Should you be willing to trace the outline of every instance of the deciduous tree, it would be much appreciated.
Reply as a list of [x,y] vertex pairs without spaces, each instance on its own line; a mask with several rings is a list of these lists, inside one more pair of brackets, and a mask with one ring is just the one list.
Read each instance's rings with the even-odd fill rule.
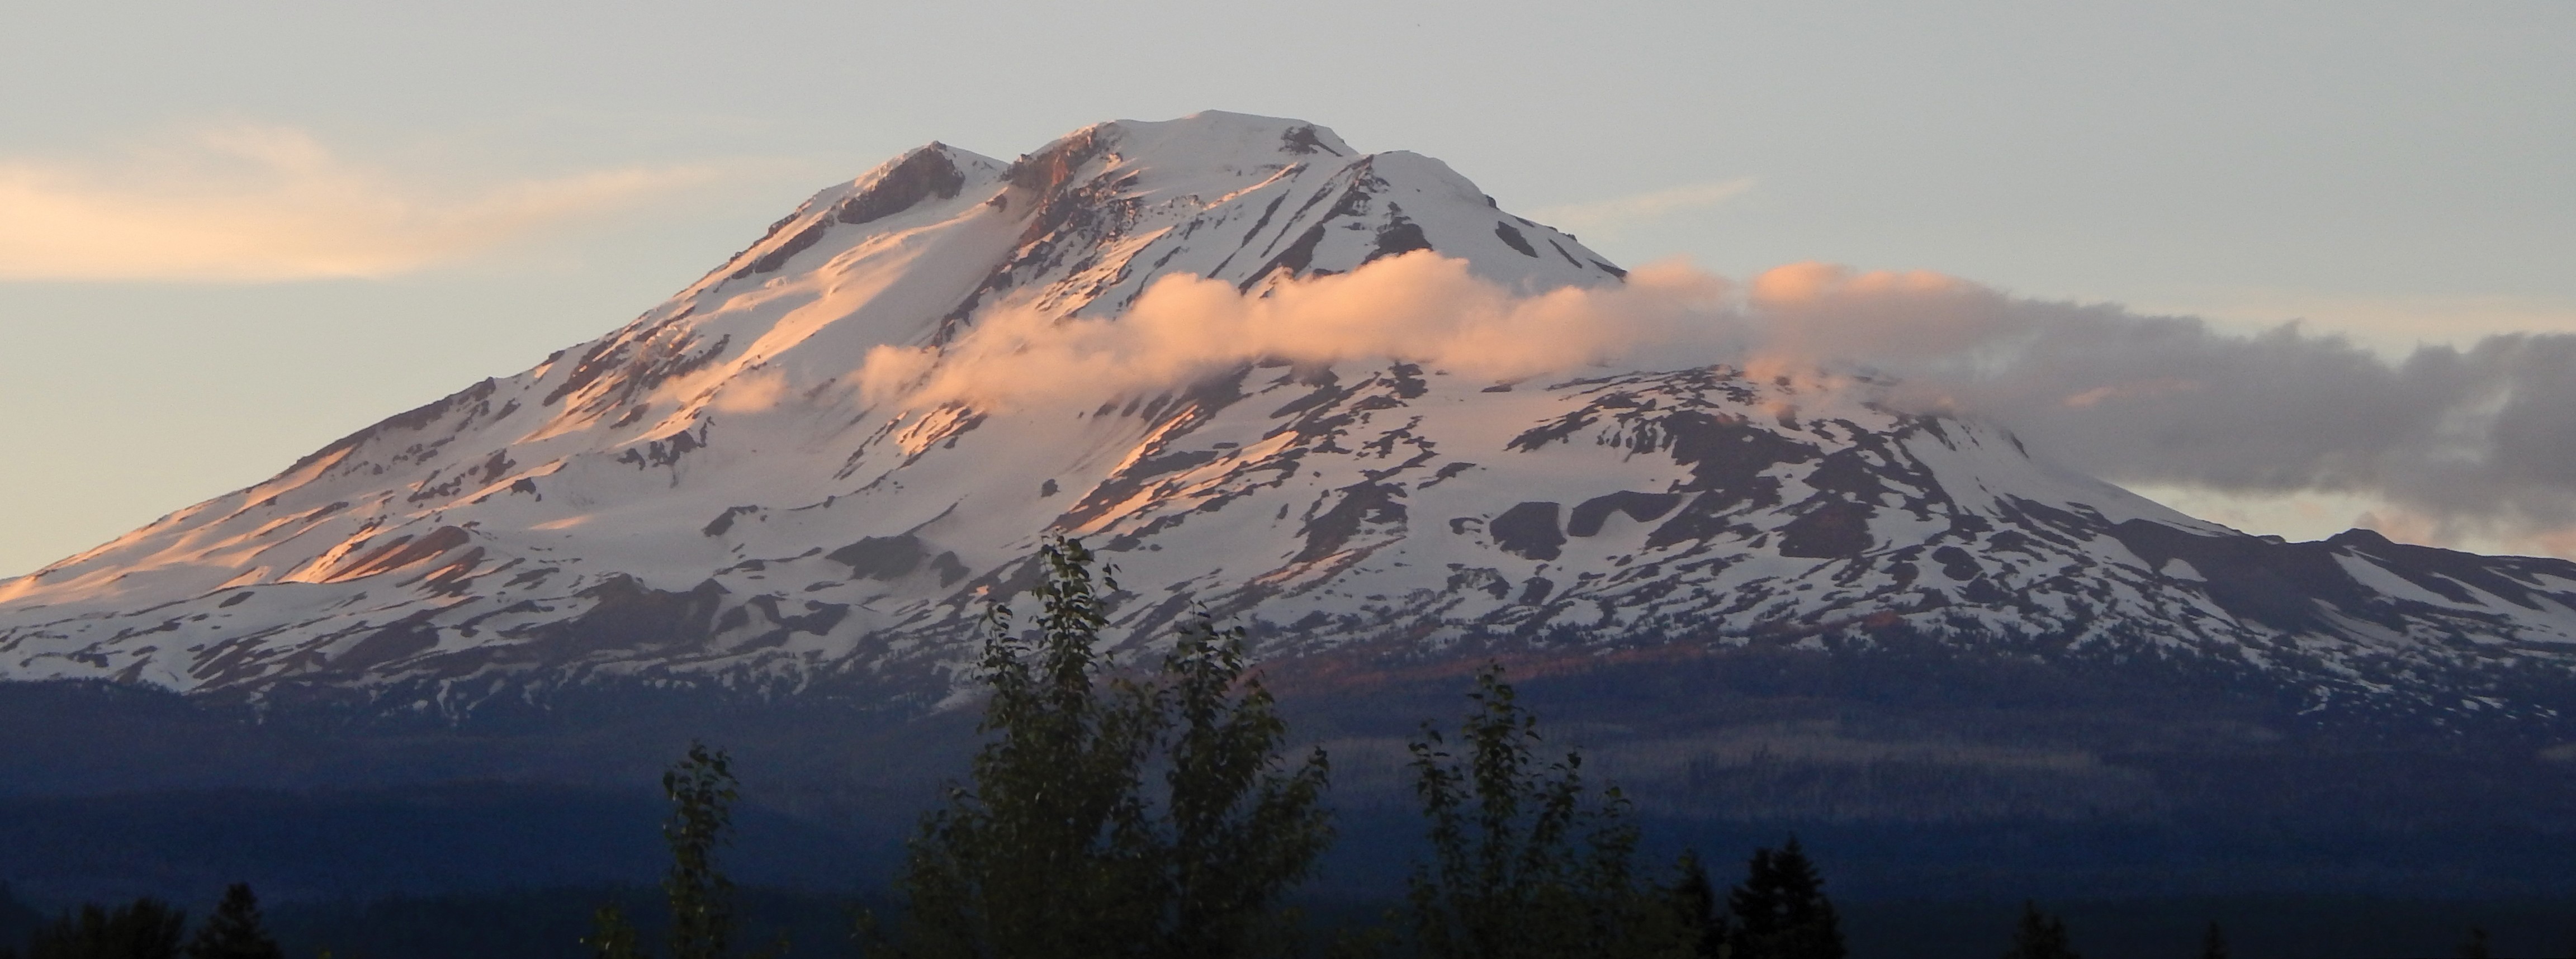
[[1115,570],[1093,572],[1095,557],[1077,541],[1059,538],[1041,547],[1034,636],[1014,636],[1010,609],[997,605],[988,616],[982,669],[991,692],[979,730],[988,738],[972,760],[969,783],[952,787],[947,805],[927,816],[897,884],[908,911],[891,941],[864,928],[879,952],[902,956],[1004,959],[1239,956],[1279,947],[1279,900],[1290,885],[1309,874],[1332,833],[1321,799],[1328,771],[1320,748],[1293,765],[1282,754],[1288,731],[1270,695],[1247,669],[1241,632],[1217,630],[1203,617],[1186,626],[1152,682],[1110,680],[1098,651],[1107,623]]
[[[672,808],[661,828],[672,862],[662,884],[670,915],[668,945],[672,959],[729,959],[736,922],[734,885],[717,864],[717,851],[730,841],[733,828],[732,807],[739,797],[738,781],[732,772],[729,753],[693,741],[684,757],[664,773],[661,786]],[[595,933],[584,940],[598,959],[642,959],[650,953],[641,946],[641,937],[620,909],[612,905],[600,909],[594,917]]]
[[1520,706],[1499,665],[1482,669],[1454,744],[1435,726],[1426,722],[1421,739],[1411,744],[1414,789],[1428,820],[1431,859],[1417,866],[1409,880],[1410,928],[1419,954],[1436,959],[1550,959],[1560,957],[1686,956],[1691,948],[1666,893],[1640,881],[1631,867],[1639,836],[1628,801],[1615,787],[1593,793],[1582,780],[1580,752],[1543,760],[1536,716]]

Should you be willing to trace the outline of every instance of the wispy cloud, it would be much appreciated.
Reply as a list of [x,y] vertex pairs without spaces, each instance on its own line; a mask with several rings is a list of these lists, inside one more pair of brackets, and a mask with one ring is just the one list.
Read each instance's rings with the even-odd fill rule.
[[1549,207],[1532,212],[1536,219],[1564,229],[1614,236],[1626,229],[1642,225],[1680,212],[1716,206],[1743,194],[1754,187],[1756,181],[1750,177],[1698,183],[1593,202]]
[[710,167],[620,168],[504,183],[462,192],[342,158],[306,132],[290,128],[236,126],[201,132],[173,148],[139,152],[111,163],[0,159],[0,279],[254,282],[399,274],[471,257],[500,246],[630,207],[640,201],[712,179]]
[[2171,290],[2127,298],[2131,310],[2142,313],[2199,316],[2224,329],[2239,331],[2263,329],[2294,320],[2310,332],[2340,334],[2388,356],[2401,356],[2422,344],[2468,345],[2485,336],[2521,332],[2576,333],[2576,300],[2533,296],[2477,295],[2444,296],[2343,294],[2291,289],[2242,287]]

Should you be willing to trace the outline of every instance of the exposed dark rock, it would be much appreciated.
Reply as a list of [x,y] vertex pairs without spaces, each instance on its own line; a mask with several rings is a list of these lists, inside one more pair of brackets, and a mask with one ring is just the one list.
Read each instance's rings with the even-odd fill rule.
[[2112,526],[2109,532],[2154,569],[2178,557],[2200,572],[2208,596],[2230,614],[2288,632],[2330,627],[2316,605],[2320,599],[2348,612],[2364,611],[2369,595],[2333,558],[2339,547],[2328,543],[2277,543],[2250,536],[2210,536],[2143,520],[2130,520]]
[[1955,545],[1941,547],[1933,552],[1932,557],[1942,563],[1943,574],[1954,581],[1967,582],[1978,579],[1981,571],[1978,565],[1967,551]]
[[1005,171],[1004,177],[1011,185],[1043,195],[1054,192],[1069,182],[1074,171],[1083,164],[1107,152],[1113,139],[1105,127],[1095,126],[1085,128],[1061,139],[1035,153],[1022,156]]
[[1497,222],[1494,232],[1498,238],[1508,246],[1525,256],[1538,257],[1538,253],[1518,229],[1506,222]]
[[2476,601],[2461,586],[2473,587],[2525,608],[2539,609],[2536,592],[2527,582],[2515,579],[2510,573],[2551,576],[2563,580],[2576,580],[2576,564],[2565,560],[2485,556],[2424,546],[2394,543],[2373,530],[2351,529],[2325,540],[2326,544],[2385,560],[2383,565],[2415,585],[2460,602]]
[[721,536],[728,532],[738,516],[759,512],[758,506],[735,506],[727,509],[702,529],[702,534],[709,537]]
[[1661,419],[1659,426],[1670,439],[1670,451],[1675,463],[1692,467],[1693,479],[1677,491],[1710,490],[1741,490],[1753,484],[1762,471],[1783,463],[1802,463],[1817,456],[1817,448],[1750,425],[1743,417],[1716,416],[1696,411],[1682,411]]
[[1555,583],[1547,577],[1534,576],[1526,580],[1521,594],[1516,601],[1523,605],[1537,605],[1546,601],[1554,591]]
[[1401,400],[1417,399],[1427,394],[1429,389],[1420,366],[1412,363],[1397,363],[1389,366],[1389,377],[1394,388],[1396,397]]
[[1258,269],[1251,272],[1237,285],[1240,291],[1249,291],[1251,287],[1277,272],[1284,270],[1293,276],[1304,272],[1310,267],[1314,253],[1325,235],[1325,225],[1317,224],[1302,233],[1296,241]]
[[298,460],[280,475],[291,475],[313,464],[333,459],[336,455],[354,450],[372,440],[388,434],[421,431],[453,411],[488,403],[496,388],[496,380],[488,378],[466,389],[384,420],[348,435]]
[[930,563],[930,569],[938,574],[940,585],[944,588],[952,586],[958,581],[968,576],[971,572],[954,552],[943,551]]
[[435,611],[424,610],[372,632],[346,650],[331,658],[330,665],[334,671],[356,673],[428,651],[438,644],[439,630],[430,620]]
[[641,449],[630,447],[619,455],[618,461],[636,465],[638,469],[675,464],[684,456],[707,445],[702,435],[706,425],[702,423],[698,433],[683,430],[666,437],[650,440]]
[[1874,511],[1864,504],[1837,500],[1823,505],[1793,520],[1781,528],[1780,555],[1807,558],[1843,558],[1857,556],[1873,543],[1867,523]]
[[1364,258],[1363,264],[1408,252],[1433,249],[1431,244],[1418,224],[1404,216],[1400,206],[1390,203],[1388,221],[1378,229],[1373,250]]
[[1506,552],[1535,560],[1553,560],[1559,556],[1566,537],[1559,527],[1560,505],[1553,502],[1522,502],[1493,518],[1488,525],[1488,532],[1496,546]]
[[1081,526],[1128,501],[1158,477],[1196,467],[1216,459],[1220,454],[1214,451],[1184,451],[1157,456],[1141,457],[1127,468],[1106,479],[1064,514],[1056,525],[1065,528]]
[[[758,609],[767,620],[779,628],[752,642],[779,641],[794,633],[824,635],[846,617],[850,606],[809,600],[803,603],[806,611],[801,614],[782,613],[777,597],[757,594],[746,601],[745,606]],[[745,607],[738,607],[728,612],[727,617]]]
[[1532,451],[1551,443],[1568,440],[1575,432],[1595,422],[1596,418],[1594,411],[1589,407],[1566,414],[1553,422],[1524,431],[1505,445],[1507,450]]
[[1456,461],[1441,465],[1431,478],[1418,484],[1421,489],[1436,485],[1477,467],[1474,462]]
[[685,593],[656,590],[627,575],[615,574],[599,584],[575,594],[596,602],[580,616],[539,630],[549,640],[585,646],[631,649],[699,643],[708,636],[725,589],[713,580],[706,580]]
[[1325,558],[1337,552],[1358,533],[1363,525],[1399,524],[1406,520],[1406,508],[1402,502],[1403,488],[1397,485],[1381,483],[1361,483],[1340,490],[1341,497],[1331,509],[1307,521],[1300,530],[1306,544],[1293,562],[1309,562]]
[[382,574],[426,561],[467,542],[471,536],[466,530],[453,526],[442,526],[417,539],[408,535],[400,536],[378,547],[356,560],[347,562],[325,577],[325,582],[342,582]]
[[1573,508],[1566,532],[1571,536],[1588,537],[1598,534],[1611,512],[1622,512],[1638,522],[1650,522],[1663,516],[1682,501],[1680,493],[1649,493],[1621,491],[1590,499]]
[[911,533],[889,537],[868,537],[828,553],[825,558],[851,567],[853,578],[892,580],[908,574],[918,567],[929,555],[924,543]]
[[798,253],[813,246],[830,230],[830,223],[822,218],[818,218],[775,247],[732,275],[729,279],[738,279],[753,275],[777,271]]
[[1338,156],[1343,155],[1320,140],[1319,132],[1313,125],[1300,125],[1290,126],[1282,135],[1283,148],[1290,152],[1300,154],[1311,154],[1319,151]]
[[955,198],[966,179],[941,144],[934,143],[909,154],[869,186],[842,199],[833,209],[834,218],[845,224],[863,224],[902,212],[933,196],[943,199]]

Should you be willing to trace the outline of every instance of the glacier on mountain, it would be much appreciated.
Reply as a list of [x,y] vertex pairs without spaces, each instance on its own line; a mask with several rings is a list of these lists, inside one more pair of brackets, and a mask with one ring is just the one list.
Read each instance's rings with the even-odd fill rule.
[[2549,713],[2514,688],[2576,662],[2576,562],[2480,556],[2391,543],[2365,531],[2298,545],[2238,533],[2049,464],[1992,424],[1892,406],[1866,373],[1820,379],[1728,364],[1597,369],[1505,380],[1415,356],[1254,357],[1155,386],[1105,382],[1102,401],[998,404],[910,393],[1002,309],[1050,323],[1114,323],[1167,277],[1197,277],[1255,299],[1367,270],[1449,269],[1512,296],[1621,289],[1630,275],[1567,234],[1509,213],[1440,161],[1405,152],[1360,154],[1327,129],[1295,121],[1210,112],[1175,121],[1089,126],[1008,164],[934,142],[818,194],[723,266],[618,331],[333,442],[266,482],[184,510],[0,588],[0,679],[98,678],[260,702],[319,701],[451,715],[580,683],[697,684],[774,696],[840,682],[877,683],[935,703],[971,658],[979,614],[1031,582],[1030,549],[1053,532],[1085,537],[1118,565],[1118,635],[1145,644],[1196,610],[1248,624],[1269,657],[1362,646],[1426,655],[1500,641],[1608,649],[1648,644],[1864,644],[1891,631],[2061,655],[2181,659],[2277,682],[2316,702],[2383,699],[2430,709]]

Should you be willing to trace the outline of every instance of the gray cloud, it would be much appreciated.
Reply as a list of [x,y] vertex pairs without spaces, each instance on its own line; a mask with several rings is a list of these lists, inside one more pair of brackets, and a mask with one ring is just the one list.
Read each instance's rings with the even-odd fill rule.
[[1898,402],[1992,418],[2060,462],[2119,481],[2189,485],[2236,492],[2334,491],[2377,495],[2460,533],[2503,533],[2526,539],[2576,525],[2576,335],[2557,333],[2492,334],[2464,348],[2428,345],[2392,361],[2339,336],[2309,334],[2289,324],[2249,337],[2224,333],[2195,318],[2135,314],[2119,307],[2016,299],[1975,284],[1935,276],[1855,273],[1821,265],[1799,265],[1757,278],[1743,308],[1765,351],[1803,359],[1857,363],[1899,378]]

